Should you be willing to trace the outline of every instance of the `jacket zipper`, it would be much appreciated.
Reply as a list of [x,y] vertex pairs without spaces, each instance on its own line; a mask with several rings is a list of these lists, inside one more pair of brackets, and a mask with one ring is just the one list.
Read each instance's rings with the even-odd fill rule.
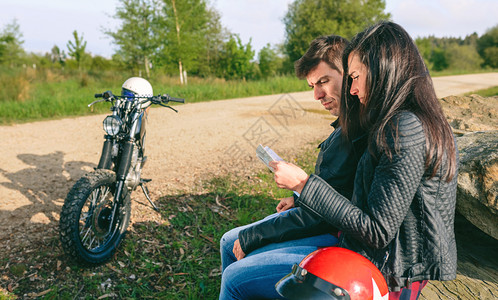
[[386,251],[386,254],[385,254],[383,263],[381,268],[380,269],[381,273],[384,268],[388,260],[389,256],[389,251]]

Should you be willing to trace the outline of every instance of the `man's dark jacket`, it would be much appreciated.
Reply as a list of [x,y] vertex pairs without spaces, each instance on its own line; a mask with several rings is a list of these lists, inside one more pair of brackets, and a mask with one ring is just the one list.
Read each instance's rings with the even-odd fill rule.
[[448,183],[443,178],[442,170],[446,165],[446,160],[433,178],[425,166],[426,150],[426,137],[420,120],[412,113],[404,112],[396,118],[399,139],[396,148],[392,136],[397,133],[386,130],[387,146],[397,150],[390,160],[382,151],[374,150],[372,153],[367,149],[361,158],[356,172],[354,193],[350,201],[319,177],[311,174],[300,196],[296,201],[296,205],[323,218],[342,231],[340,246],[356,251],[369,259],[381,270],[391,290],[396,291],[401,287],[409,286],[411,282],[423,280],[453,280],[456,276],[457,257],[454,230],[454,216],[456,200],[457,175]]
[[[247,254],[267,244],[302,238],[325,233],[337,234],[337,229],[326,222],[320,217],[298,207],[276,217],[242,230],[239,234],[239,238],[242,250]],[[359,160],[366,146],[366,136],[357,139],[350,143],[341,137],[341,128],[336,127],[338,122],[330,124],[336,128],[327,139],[319,145],[320,150],[315,167],[315,174],[324,180],[346,198],[350,198],[352,194],[356,169]]]

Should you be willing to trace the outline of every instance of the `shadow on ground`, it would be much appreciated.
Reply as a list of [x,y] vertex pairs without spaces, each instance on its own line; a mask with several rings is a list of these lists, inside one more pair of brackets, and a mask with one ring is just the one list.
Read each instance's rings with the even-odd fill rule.
[[[0,209],[0,235],[2,239],[0,250],[4,255],[21,248],[30,249],[32,242],[47,236],[47,232],[53,232],[58,223],[58,218],[65,196],[71,187],[83,174],[92,169],[96,165],[81,161],[64,162],[64,153],[58,151],[47,155],[29,154],[20,154],[16,157],[28,167],[15,172],[8,172],[0,168],[0,174],[7,180],[0,183],[3,187],[12,190],[14,194],[22,194],[22,199],[3,199],[4,205],[10,201],[16,209]],[[24,203],[19,205],[16,203]]]

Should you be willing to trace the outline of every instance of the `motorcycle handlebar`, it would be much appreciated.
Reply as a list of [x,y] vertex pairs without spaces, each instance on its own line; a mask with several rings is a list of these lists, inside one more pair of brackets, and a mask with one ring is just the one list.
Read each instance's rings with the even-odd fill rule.
[[[147,101],[151,101],[156,104],[172,102],[185,103],[185,99],[181,98],[172,97],[168,94],[165,94],[161,95],[144,98],[142,97],[136,97],[138,98],[145,102]],[[106,91],[102,93],[93,94],[95,98],[102,98],[107,101],[119,98],[124,98],[124,96],[116,96],[110,91]],[[129,96],[125,98],[129,99]]]
[[162,96],[161,94],[161,100],[168,102],[170,101],[175,102],[181,103],[185,103],[185,99],[181,98],[172,97],[167,94],[163,94]]
[[94,97],[97,98],[102,98],[106,99],[110,98],[114,96],[111,91],[104,91],[106,92],[94,94]]

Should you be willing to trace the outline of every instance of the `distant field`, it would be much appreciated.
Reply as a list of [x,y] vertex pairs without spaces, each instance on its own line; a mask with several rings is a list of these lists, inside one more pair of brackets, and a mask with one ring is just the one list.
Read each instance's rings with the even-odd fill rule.
[[[38,82],[34,80],[11,80],[9,84],[0,84],[0,88],[4,91],[0,96],[0,124],[24,123],[32,121],[104,113],[109,110],[109,105],[99,104],[88,109],[87,105],[94,100],[93,95],[108,90],[120,95],[122,81],[88,79],[82,84],[82,80],[74,79]],[[161,78],[155,81],[151,80],[155,94],[170,94],[171,96],[185,98],[187,103],[255,96],[301,91],[309,89],[303,80],[299,80],[294,76],[280,76],[258,81],[227,81],[215,78],[207,79],[191,78],[188,85],[180,85],[171,78]],[[8,93],[9,89],[14,90]]]

